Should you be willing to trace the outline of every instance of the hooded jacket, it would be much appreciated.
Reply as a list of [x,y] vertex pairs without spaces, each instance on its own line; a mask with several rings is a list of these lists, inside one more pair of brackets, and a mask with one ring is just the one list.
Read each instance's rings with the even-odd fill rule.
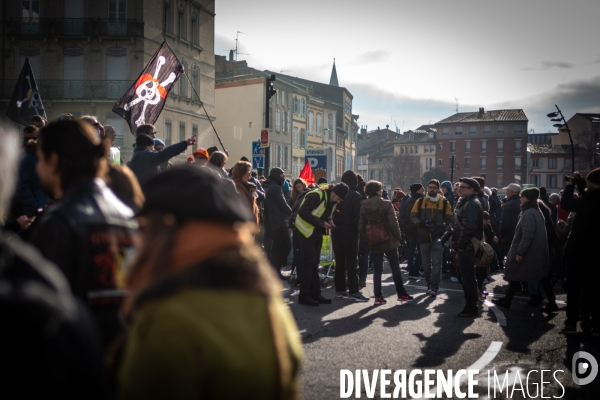
[[369,246],[371,253],[376,254],[382,254],[398,248],[400,244],[401,236],[401,232],[396,215],[395,210],[390,201],[384,199],[380,196],[375,194],[362,202],[359,223],[359,232],[364,236],[366,232],[366,226],[369,222],[374,223],[381,222],[388,233],[389,239],[385,242]]
[[358,228],[359,222],[362,197],[357,190],[357,182],[356,175],[353,177],[344,175],[346,176],[342,178],[342,182],[347,184],[349,188],[348,193],[343,201],[337,206],[336,210],[333,214],[333,220],[336,227],[331,231],[333,240],[338,239],[358,240],[359,232]]
[[291,209],[284,197],[281,187],[285,181],[273,170],[278,170],[284,172],[280,169],[274,168],[268,178],[265,184],[264,219],[265,227],[273,231],[282,228],[287,228],[289,224],[289,217],[291,213]]

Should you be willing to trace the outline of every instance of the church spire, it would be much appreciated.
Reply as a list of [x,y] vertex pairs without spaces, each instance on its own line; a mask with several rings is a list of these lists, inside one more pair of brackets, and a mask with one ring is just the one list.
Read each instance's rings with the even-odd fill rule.
[[337,74],[335,63],[335,57],[334,59],[333,66],[330,80],[329,85],[339,87],[338,79]]

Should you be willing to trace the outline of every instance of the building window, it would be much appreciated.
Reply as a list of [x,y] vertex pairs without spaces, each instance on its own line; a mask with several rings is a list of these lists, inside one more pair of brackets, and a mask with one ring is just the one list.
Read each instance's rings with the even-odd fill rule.
[[284,146],[283,151],[283,165],[284,165],[283,169],[288,170],[289,168],[289,158],[290,160],[289,148],[286,146]]
[[181,5],[178,9],[178,16],[177,35],[180,39],[185,40],[186,40],[185,19],[185,13],[184,9]]
[[308,115],[308,133],[309,135],[313,135],[314,131],[313,129],[314,125],[314,114],[311,110]]
[[491,134],[491,125],[484,125],[483,129],[483,133],[486,134]]
[[497,157],[497,169],[503,169],[503,157]]
[[566,168],[570,168],[572,164],[572,159],[570,158],[565,158],[564,161],[564,167]]
[[449,127],[443,127],[442,130],[442,135],[449,135]]
[[515,174],[514,177],[514,183],[521,184],[521,175],[519,174]]
[[481,157],[480,165],[481,169],[486,169],[487,165],[487,157]]
[[496,174],[497,181],[496,185],[498,186],[502,186],[503,184],[503,174]]
[[109,19],[113,20],[126,19],[126,0],[109,0]]
[[456,145],[455,141],[450,141],[450,152],[453,153],[455,152],[455,143]]
[[179,141],[185,141],[186,139],[185,131],[186,129],[185,122],[181,121],[180,120],[179,133]]
[[497,125],[496,130],[497,134],[504,134],[504,125]]
[[191,25],[191,34],[192,44],[196,46],[199,46],[199,31],[197,15],[198,11],[194,8],[192,12]]
[[276,131],[280,131],[281,127],[281,113],[279,108],[278,107],[275,111],[275,129]]
[[463,131],[462,128],[464,127],[460,126],[456,126],[455,129],[455,134],[458,135],[462,135]]
[[486,140],[482,140],[481,143],[481,152],[486,152],[487,146],[487,142]]
[[476,134],[477,132],[477,126],[473,125],[472,125],[470,126],[469,127],[469,134]]
[[555,158],[552,158],[548,159],[548,168],[551,169],[556,169],[557,167],[557,160]]
[[514,133],[521,134],[523,133],[523,125],[515,125],[514,128]]
[[307,112],[307,104],[305,99],[303,97],[300,102],[301,104],[301,112],[302,110],[301,114],[304,116],[306,116]]
[[442,159],[438,159],[438,166],[442,166],[443,164],[443,160]]
[[415,146],[415,153],[418,154],[419,150],[419,146]]
[[502,140],[497,140],[497,152],[503,152],[504,148],[504,141]]
[[296,127],[294,127],[293,130],[293,143],[295,148],[298,148],[299,144],[298,132],[298,128]]
[[[197,139],[198,135],[198,125],[196,124],[192,124],[192,136],[196,137]],[[192,154],[197,148],[197,141],[192,147]]]
[[534,168],[543,168],[543,159],[539,158],[537,159],[531,159],[531,167]]
[[440,150],[442,150],[443,146],[442,147],[442,142],[439,142],[438,145]]
[[295,95],[293,98],[293,110],[294,114],[300,114],[299,100]]
[[163,4],[163,31],[167,32],[168,33],[172,33],[172,25],[171,6],[171,2],[166,0]]
[[536,187],[540,187],[540,175],[530,175],[530,183],[534,185]]
[[547,176],[548,182],[548,187],[553,188],[557,187],[557,179],[556,175],[549,175]]
[[522,150],[522,140],[520,139],[516,139],[515,142],[515,152],[521,152]]
[[472,141],[468,140],[466,141],[465,142],[465,152],[470,152],[471,150],[471,142]]
[[286,96],[284,91],[282,89],[281,92],[281,103],[284,108],[286,105]]
[[520,169],[522,168],[521,161],[521,157],[516,157],[514,158],[515,162],[515,167],[516,169]]
[[471,159],[470,157],[465,157],[464,161],[465,165],[465,169],[470,169]]
[[428,145],[425,145],[424,148],[424,153],[428,153],[429,151]]
[[322,121],[322,116],[321,114],[317,114],[316,134],[319,137],[321,137],[322,133],[321,131]]
[[171,129],[172,125],[171,123],[171,119],[167,118],[165,120],[165,137],[164,135],[165,140],[165,144],[166,146],[170,146],[171,144]]
[[305,129],[301,129],[302,144],[301,147],[302,149],[306,149],[307,147],[307,134]]

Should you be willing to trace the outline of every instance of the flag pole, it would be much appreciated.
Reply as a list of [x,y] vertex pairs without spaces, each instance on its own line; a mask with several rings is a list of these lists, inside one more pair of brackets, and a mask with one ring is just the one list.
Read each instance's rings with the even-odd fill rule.
[[185,75],[189,82],[192,89],[196,95],[210,123],[221,146],[226,154],[228,155],[228,153],[219,136],[206,110],[202,101],[188,75],[187,76],[187,71],[183,71],[184,76]]

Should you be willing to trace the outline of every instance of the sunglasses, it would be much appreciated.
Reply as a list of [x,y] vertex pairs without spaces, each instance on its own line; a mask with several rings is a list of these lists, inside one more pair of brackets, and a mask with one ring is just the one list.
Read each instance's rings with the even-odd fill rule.
[[466,189],[470,188],[470,186],[466,186],[460,185],[459,188],[462,189]]

